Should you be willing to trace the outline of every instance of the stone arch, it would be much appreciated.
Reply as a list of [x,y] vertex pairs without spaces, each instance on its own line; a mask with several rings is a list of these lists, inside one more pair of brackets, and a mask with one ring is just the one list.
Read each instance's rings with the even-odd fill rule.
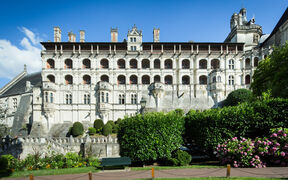
[[190,77],[188,75],[184,75],[183,77],[182,75],[182,84],[185,85],[189,85],[190,83]]
[[246,75],[245,78],[245,84],[247,85],[251,83],[251,76],[250,75]]
[[150,68],[150,61],[147,59],[143,59],[141,63],[142,69],[146,69]]
[[142,78],[142,84],[146,84],[144,85],[150,84],[150,76],[146,75],[143,75]]
[[135,59],[131,59],[129,63],[131,69],[137,69],[138,67],[137,60]]
[[205,59],[201,59],[199,62],[199,69],[207,69],[207,60]]
[[173,77],[171,75],[166,75],[164,78],[165,85],[166,84],[172,85],[173,83]]
[[188,59],[184,59],[182,62],[182,69],[190,69],[190,61]]
[[154,69],[160,69],[161,67],[161,61],[159,59],[155,59],[154,62]]
[[100,65],[102,69],[108,69],[109,67],[109,61],[107,59],[103,59],[100,61]]
[[167,59],[164,61],[164,65],[165,69],[173,69],[173,63],[171,59]]
[[155,75],[154,78],[154,82],[161,82],[161,79],[159,75]]
[[64,62],[65,65],[64,66],[65,69],[72,69],[73,67],[73,63],[71,59],[66,59]]
[[120,75],[117,77],[117,81],[118,85],[122,85],[126,84],[126,77],[124,75]]
[[70,75],[66,75],[65,78],[65,83],[66,85],[71,84],[69,85],[73,84],[73,77]]
[[104,82],[108,82],[109,84],[109,76],[105,75],[102,75],[100,78],[100,80]]
[[83,78],[83,84],[91,84],[91,77],[88,75],[84,75]]
[[55,61],[52,59],[48,59],[46,62],[46,68],[49,69],[54,69],[55,67]]
[[131,75],[129,79],[130,79],[130,84],[138,84],[138,77],[135,75]]
[[48,75],[47,78],[49,82],[54,83],[55,83],[55,76],[53,75]]
[[219,69],[220,67],[220,60],[218,59],[214,59],[212,60],[211,61],[211,69]]
[[124,59],[119,59],[117,62],[118,68],[121,69],[125,69],[126,68],[126,64],[124,63],[126,63]]
[[85,59],[82,61],[82,65],[83,69],[90,69],[91,67],[91,61],[89,59]]
[[207,76],[205,75],[201,75],[199,78],[199,84],[202,85],[207,85]]

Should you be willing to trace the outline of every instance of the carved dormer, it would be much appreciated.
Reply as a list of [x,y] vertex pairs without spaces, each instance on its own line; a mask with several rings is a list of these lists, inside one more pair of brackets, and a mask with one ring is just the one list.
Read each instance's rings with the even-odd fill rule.
[[137,29],[136,25],[134,25],[131,30],[128,30],[127,41],[127,47],[128,51],[134,52],[132,51],[138,52],[142,51],[142,31]]

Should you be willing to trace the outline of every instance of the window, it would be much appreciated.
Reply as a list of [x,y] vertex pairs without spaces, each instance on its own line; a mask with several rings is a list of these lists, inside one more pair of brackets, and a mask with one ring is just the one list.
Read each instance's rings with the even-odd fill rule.
[[121,59],[117,61],[118,68],[121,69],[125,69],[125,60],[123,59]]
[[49,69],[54,69],[55,67],[55,63],[53,59],[48,59],[46,63],[46,68]]
[[126,84],[126,77],[123,75],[119,75],[117,79],[118,83],[118,85],[122,85]]
[[186,59],[182,61],[182,69],[190,69],[190,61],[187,59]]
[[229,61],[229,69],[234,69],[234,60],[232,59],[230,60]]
[[137,104],[137,94],[131,94],[131,104]]
[[154,78],[154,82],[160,82],[161,80],[160,81],[160,76],[159,75],[155,75]]
[[167,75],[167,77],[166,75],[164,79],[165,83],[166,84],[172,85],[171,84],[173,83],[173,79],[171,75]]
[[73,84],[73,77],[70,75],[66,75],[65,78],[65,84],[68,85],[69,84]]
[[91,77],[88,75],[84,75],[83,78],[83,84],[91,84]]
[[73,68],[73,64],[71,59],[66,59],[65,62],[64,68],[67,69],[72,69]]
[[214,69],[219,69],[220,67],[220,61],[217,59],[213,59],[211,62],[211,68]]
[[251,80],[250,75],[246,75],[245,78],[245,83],[246,85],[250,84]]
[[52,104],[54,100],[53,96],[53,93],[50,93],[50,101]]
[[101,102],[104,102],[104,92],[101,92]]
[[155,59],[154,62],[154,69],[160,69],[160,60],[159,59]]
[[72,104],[72,94],[66,94],[66,96],[65,100],[66,104]]
[[134,37],[134,42],[136,42],[136,37]]
[[138,80],[138,79],[136,75],[131,75],[130,78],[130,84],[137,84]]
[[130,59],[130,68],[133,69],[137,69],[137,60],[136,59],[132,59],[131,61]]
[[48,92],[45,92],[45,102],[48,102]]
[[83,62],[83,66],[82,64],[83,68],[84,69],[90,69],[91,67],[91,63],[89,59],[84,59]]
[[218,76],[217,78],[219,83],[220,81],[221,83],[221,76]]
[[150,77],[148,75],[144,75],[143,77],[142,75],[142,84],[150,84]]
[[255,57],[254,60],[254,67],[257,67],[259,62],[259,58],[257,57]]
[[150,61],[148,59],[144,59],[143,61],[142,59],[142,68],[145,69],[150,68]]
[[125,95],[123,94],[119,94],[119,104],[125,104]]
[[133,42],[133,38],[131,36],[130,41],[131,42]]
[[106,75],[102,75],[100,78],[101,81],[105,82],[109,82],[109,77]]
[[70,94],[69,97],[69,104],[72,104],[72,94]]
[[216,77],[215,75],[212,79],[212,83],[216,83]]
[[251,67],[250,64],[250,59],[248,57],[245,61],[245,68],[250,68]]
[[109,95],[110,94],[106,93],[106,103],[109,103]]
[[131,47],[131,51],[136,51],[136,46],[131,46],[130,49]]
[[108,69],[109,67],[109,61],[107,59],[103,59],[100,61],[100,65],[102,69]]
[[165,69],[172,69],[173,67],[172,60],[170,59],[167,60],[166,59],[164,63]]
[[48,75],[47,78],[49,81],[49,82],[54,83],[55,83],[55,77],[52,75]]
[[230,85],[234,85],[234,76],[230,75],[228,79],[228,84]]
[[190,77],[186,75],[182,77],[182,84],[185,85],[189,85],[190,83]]
[[199,69],[207,69],[207,60],[203,59],[199,61]]
[[202,85],[207,85],[207,76],[203,75],[199,77],[199,84]]
[[65,101],[66,99],[66,104],[69,104],[69,96],[70,95],[66,94],[66,98]]
[[17,98],[13,98],[13,107],[15,111],[17,108]]
[[84,97],[84,104],[90,104],[90,95],[89,94],[85,94]]

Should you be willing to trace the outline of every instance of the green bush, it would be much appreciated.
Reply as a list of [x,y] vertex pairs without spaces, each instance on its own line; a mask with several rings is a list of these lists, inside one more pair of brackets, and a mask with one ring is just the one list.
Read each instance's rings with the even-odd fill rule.
[[94,122],[94,128],[95,128],[97,133],[100,133],[102,130],[104,126],[104,124],[102,120],[100,119],[96,119]]
[[84,130],[83,124],[79,122],[75,122],[72,127],[72,135],[75,137],[83,134]]
[[227,98],[225,99],[224,104],[226,106],[235,106],[239,104],[239,103],[248,102],[252,100],[253,96],[251,91],[246,89],[238,89],[236,90],[235,90],[228,94]]
[[190,161],[191,163],[192,157],[189,153],[188,153],[184,151],[180,150],[177,150],[174,154],[173,152],[172,158],[168,159],[168,165],[177,166],[184,166],[189,165]]
[[92,135],[96,134],[96,129],[92,127],[89,127],[88,130],[89,135]]
[[271,99],[263,101],[257,101],[250,103],[243,103],[237,106],[230,106],[219,109],[212,109],[201,112],[197,112],[192,110],[185,116],[185,139],[187,143],[191,143],[193,139],[200,148],[208,153],[212,154],[214,147],[233,137],[239,137],[254,138],[257,136],[261,137],[268,136],[271,128],[284,127],[288,127],[288,99]]
[[112,126],[112,133],[117,133],[118,129],[118,124],[115,124],[115,122],[111,120],[106,123],[109,124]]
[[172,152],[178,149],[183,143],[182,134],[184,130],[184,118],[180,115],[174,111],[165,114],[160,112],[146,113],[143,115],[138,115],[130,117],[126,117],[120,122],[118,132],[118,141],[120,145],[120,155],[129,157],[135,161],[149,162],[163,159],[172,158]]
[[111,123],[108,123],[104,125],[102,133],[104,136],[109,136],[107,135],[112,134],[112,127]]

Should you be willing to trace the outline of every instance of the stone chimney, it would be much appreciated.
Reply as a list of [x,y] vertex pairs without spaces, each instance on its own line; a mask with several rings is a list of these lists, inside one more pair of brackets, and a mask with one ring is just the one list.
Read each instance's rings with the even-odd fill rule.
[[84,30],[80,30],[80,42],[85,42],[85,31]]
[[68,42],[76,42],[76,36],[73,32],[72,34],[72,31],[68,33]]
[[118,42],[118,29],[116,28],[111,28],[111,32],[110,30],[111,34],[111,42]]
[[160,42],[160,28],[154,28],[153,31],[153,42]]
[[54,27],[54,42],[61,42],[61,29],[58,27]]

